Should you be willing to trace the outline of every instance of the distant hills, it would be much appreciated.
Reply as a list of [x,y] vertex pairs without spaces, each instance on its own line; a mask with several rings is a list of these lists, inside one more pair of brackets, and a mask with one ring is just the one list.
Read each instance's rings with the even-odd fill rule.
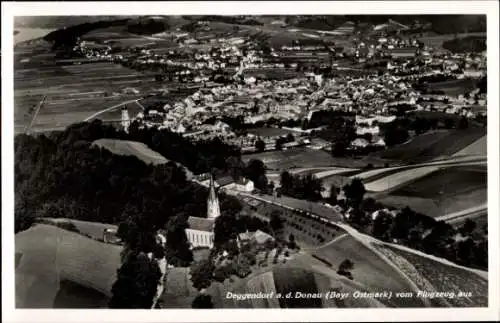
[[[439,34],[459,33],[468,32],[486,32],[486,15],[313,15],[307,15],[305,16],[276,16],[276,18],[283,18],[288,25],[305,28],[325,30],[332,30],[349,21],[353,22],[359,27],[366,25],[371,25],[373,26],[386,23],[391,20],[409,26],[413,29],[425,28]],[[139,16],[120,16],[43,16],[15,17],[14,27],[48,28],[59,29],[85,23],[90,23],[101,21],[119,20],[132,18],[136,18]],[[231,24],[248,24],[263,25],[270,16],[212,16],[183,16],[184,19],[191,20],[207,20],[221,22]],[[166,17],[179,18],[175,16],[154,16],[157,17]]]
[[418,29],[426,26],[429,30],[439,34],[470,32],[486,32],[486,15],[333,15],[323,16],[287,16],[286,19],[289,24],[299,27],[306,28],[330,30],[338,27],[348,21],[351,21],[360,27],[366,24],[373,26],[386,23],[389,21],[393,21]]

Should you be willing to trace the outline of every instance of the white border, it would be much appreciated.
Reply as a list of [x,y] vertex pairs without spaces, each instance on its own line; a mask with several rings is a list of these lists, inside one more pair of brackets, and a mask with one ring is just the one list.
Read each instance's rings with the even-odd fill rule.
[[[46,2],[2,3],[2,165],[2,302],[2,320],[10,322],[199,322],[316,321],[394,321],[417,320],[422,321],[499,320],[499,242],[499,141],[499,101],[498,97],[499,81],[499,32],[498,1],[357,1],[279,2],[117,2]],[[163,310],[159,311],[83,310],[14,310],[14,294],[13,215],[14,211],[13,194],[13,59],[13,16],[72,15],[172,15],[190,14],[194,15],[215,14],[399,14],[487,14],[488,80],[488,162],[489,238],[489,307],[478,309],[455,308],[451,309],[365,309],[263,310],[259,309],[243,310]]]

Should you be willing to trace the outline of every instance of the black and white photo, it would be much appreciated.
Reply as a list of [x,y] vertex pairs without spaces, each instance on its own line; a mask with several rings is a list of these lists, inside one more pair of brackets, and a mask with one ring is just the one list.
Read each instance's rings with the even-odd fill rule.
[[337,13],[332,8],[316,14],[252,13],[225,14],[189,12],[185,14],[160,10],[147,14],[134,13],[70,14],[13,15],[12,42],[11,58],[13,75],[1,75],[12,80],[12,107],[3,103],[2,120],[12,128],[9,140],[13,197],[9,216],[12,241],[14,304],[15,309],[147,309],[159,313],[172,309],[192,309],[192,313],[210,309],[487,309],[498,304],[498,296],[492,300],[491,279],[498,284],[498,260],[491,261],[490,252],[497,258],[498,226],[497,200],[490,200],[498,181],[498,165],[491,164],[491,139],[498,150],[498,130],[489,128],[492,109],[498,110],[498,90],[489,93],[492,72],[498,85],[498,60],[491,70],[489,14],[472,12],[450,13],[361,12]]

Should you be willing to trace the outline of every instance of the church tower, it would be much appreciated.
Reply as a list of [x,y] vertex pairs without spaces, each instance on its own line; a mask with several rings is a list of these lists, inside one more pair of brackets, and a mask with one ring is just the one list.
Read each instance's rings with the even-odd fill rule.
[[214,219],[220,216],[220,212],[219,201],[216,192],[215,187],[215,183],[212,175],[211,174],[210,181],[209,194],[207,200],[207,218],[210,219]]

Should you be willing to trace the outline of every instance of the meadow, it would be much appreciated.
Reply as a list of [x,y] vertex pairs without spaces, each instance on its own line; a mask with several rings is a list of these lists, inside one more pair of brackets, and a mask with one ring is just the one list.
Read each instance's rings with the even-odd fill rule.
[[[448,157],[454,155],[483,137],[487,137],[485,129],[479,128],[471,128],[463,130],[445,130],[429,132],[424,134],[418,135],[407,142],[387,149],[373,155],[378,156],[385,159],[398,160],[406,162],[412,162],[416,163],[428,161],[435,159]],[[484,150],[484,155],[487,153]]]
[[[38,131],[62,129],[73,123],[82,121],[100,111],[128,100],[137,99],[153,90],[157,87],[154,78],[110,62],[100,62],[81,59],[82,63],[74,65],[67,62],[61,63],[46,44],[25,47],[23,51],[32,50],[32,55],[22,52],[18,53],[15,57],[14,83],[15,127],[17,133],[24,131],[24,129],[32,120],[37,107],[42,98],[46,96],[45,101],[32,125],[32,131]],[[134,89],[139,92],[135,93],[129,89]]]
[[121,262],[120,255],[121,247],[102,243],[85,237],[80,234],[61,229],[51,225],[38,224],[27,230],[16,234],[15,241],[16,252],[22,255],[16,269],[16,306],[23,308],[52,308],[58,292],[60,283],[66,280],[98,292],[107,297],[111,297],[111,288],[116,278],[116,271],[119,267]]
[[[313,254],[325,259],[332,264],[333,269],[337,270],[340,263],[347,259],[351,260],[354,264],[353,270],[351,271],[355,282],[360,284],[368,291],[381,291],[383,290],[395,292],[406,292],[412,290],[412,285],[395,269],[383,260],[375,253],[369,249],[350,235],[347,235],[313,252]],[[423,304],[419,299],[400,299],[394,298],[391,300],[392,306],[403,307],[422,306]]]

